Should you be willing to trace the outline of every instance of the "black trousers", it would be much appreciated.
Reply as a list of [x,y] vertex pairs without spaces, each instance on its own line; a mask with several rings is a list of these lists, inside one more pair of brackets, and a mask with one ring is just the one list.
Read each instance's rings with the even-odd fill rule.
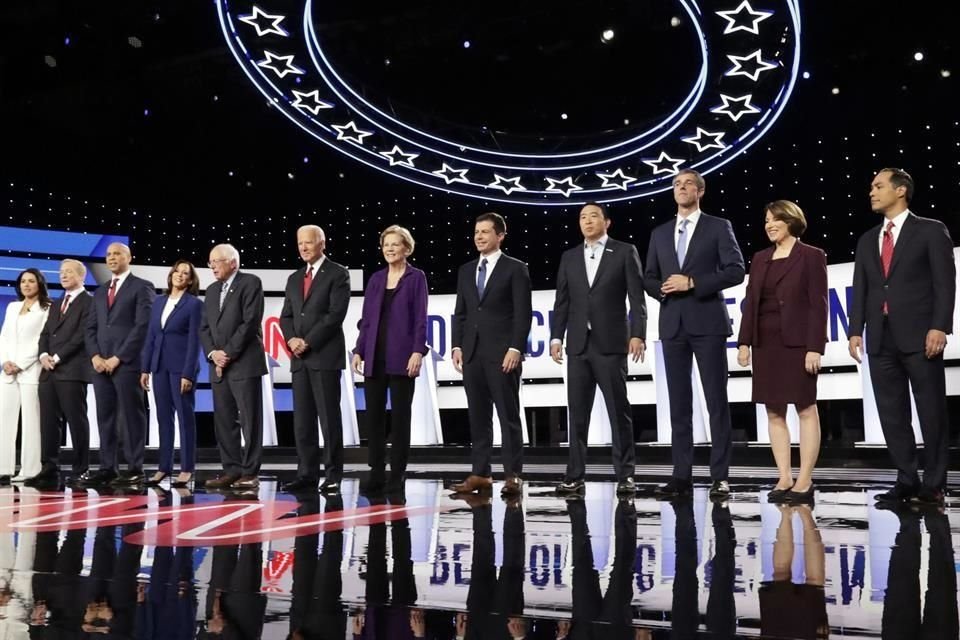
[[324,440],[323,461],[326,479],[331,482],[340,482],[343,472],[343,433],[340,403],[340,388],[341,370],[314,370],[302,367],[291,375],[294,403],[294,430],[298,459],[298,476],[314,480],[319,477],[320,453],[317,425],[318,419]]
[[[255,476],[259,472],[262,456],[263,423],[262,404],[262,384],[260,376],[236,379],[226,379],[212,384],[214,407],[214,418],[216,437],[224,473],[245,476]],[[241,433],[244,439],[241,445]]]
[[147,417],[144,393],[139,382],[139,373],[136,369],[119,371],[112,374],[94,374],[93,383],[96,398],[98,429],[100,438],[99,451],[100,469],[117,471],[118,465],[117,450],[121,415],[124,430],[123,445],[124,457],[130,470],[142,470],[146,439]]
[[87,383],[81,381],[63,380],[48,378],[39,384],[38,392],[41,410],[41,458],[44,468],[59,468],[59,457],[64,421],[69,425],[72,443],[75,455],[72,471],[76,476],[88,470],[89,452],[89,426],[87,398]]
[[390,466],[392,476],[399,477],[405,472],[409,455],[411,423],[411,409],[415,387],[415,379],[405,375],[392,375],[376,371],[374,376],[364,378],[364,391],[366,406],[366,419],[368,439],[369,466],[375,471],[382,472],[385,466],[385,455],[387,428],[386,403],[388,389],[390,394],[391,412],[390,424],[391,444]]
[[910,388],[912,384],[923,439],[925,463],[923,482],[924,486],[941,490],[946,484],[949,438],[946,397],[944,363],[942,354],[929,360],[923,352],[905,353],[898,350],[888,327],[884,327],[879,354],[869,356],[869,367],[881,425],[888,451],[898,471],[897,481],[912,486],[919,486],[917,449],[911,423]]
[[566,474],[566,480],[583,480],[585,473],[589,422],[594,403],[596,386],[600,388],[611,423],[613,468],[618,481],[633,477],[635,467],[634,438],[631,407],[627,397],[626,381],[627,371],[627,356],[623,354],[601,354],[594,346],[594,341],[588,338],[588,345],[582,354],[568,355],[568,403],[570,422],[570,440],[568,464]]
[[493,440],[492,420],[494,406],[500,420],[502,438],[501,455],[505,476],[519,475],[522,471],[523,447],[520,413],[519,392],[522,365],[509,373],[502,373],[501,362],[486,360],[478,354],[470,361],[463,364],[463,381],[467,398],[472,447],[472,474],[490,477]]
[[710,420],[711,442],[710,471],[712,480],[724,480],[728,478],[732,445],[732,424],[727,392],[728,374],[726,352],[726,337],[713,335],[707,336],[695,336],[688,334],[682,326],[674,338],[662,340],[665,368],[668,385],[672,431],[671,449],[673,466],[673,477],[682,480],[691,480],[694,448],[692,421],[693,417],[692,370],[694,355],[696,357]]

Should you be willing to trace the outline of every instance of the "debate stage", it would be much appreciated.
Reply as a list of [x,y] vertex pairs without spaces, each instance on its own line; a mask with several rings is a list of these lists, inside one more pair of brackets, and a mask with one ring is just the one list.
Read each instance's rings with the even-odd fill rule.
[[[583,500],[555,498],[552,485],[562,471],[562,464],[529,464],[522,500],[504,501],[496,483],[491,498],[452,499],[444,486],[467,472],[466,464],[413,463],[402,495],[363,495],[360,490],[361,464],[349,464],[341,497],[286,495],[278,484],[293,477],[294,465],[273,463],[264,467],[258,492],[212,493],[198,488],[217,468],[203,463],[197,490],[159,488],[128,492],[65,489],[48,493],[20,487],[0,488],[0,637],[5,638],[212,638],[645,638],[844,638],[957,638],[957,548],[960,543],[960,502],[948,496],[945,509],[877,510],[872,496],[894,480],[886,469],[819,468],[815,506],[781,507],[766,502],[772,468],[736,466],[731,472],[732,496],[728,502],[710,502],[704,481],[688,501],[657,502],[648,491],[670,471],[663,464],[638,468],[638,497],[619,501],[603,465],[593,465]],[[960,478],[956,470],[949,475],[952,487]]]

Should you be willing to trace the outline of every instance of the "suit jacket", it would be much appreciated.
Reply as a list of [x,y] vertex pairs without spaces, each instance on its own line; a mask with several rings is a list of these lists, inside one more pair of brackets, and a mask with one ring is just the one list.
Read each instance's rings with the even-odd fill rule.
[[224,282],[218,281],[205,290],[204,311],[201,322],[200,337],[205,356],[216,350],[223,350],[231,360],[222,379],[216,375],[216,366],[210,362],[210,380],[216,384],[225,379],[237,380],[265,375],[267,371],[262,332],[262,322],[264,311],[264,295],[261,281],[257,276],[237,271],[220,309],[220,294]]
[[326,257],[316,273],[307,297],[303,297],[303,282],[306,275],[306,264],[288,277],[280,320],[281,329],[286,342],[295,337],[303,339],[309,346],[303,357],[290,357],[291,371],[297,371],[305,366],[313,370],[341,370],[345,368],[346,358],[345,338],[342,327],[349,305],[350,295],[349,271],[343,266]]
[[[641,265],[637,250],[633,245],[608,238],[592,286],[588,282],[582,243],[568,250],[562,255],[557,277],[557,287],[551,327],[551,339],[562,340],[567,333],[567,351],[575,355],[586,350],[589,324],[595,346],[604,354],[627,354],[629,338],[646,338],[646,309]],[[626,311],[626,300],[629,296],[630,315]]]
[[483,297],[479,299],[476,284],[476,274],[479,258],[462,265],[458,273],[456,302],[452,326],[452,348],[462,348],[464,361],[470,362],[477,351],[478,343],[482,343],[484,357],[500,362],[509,348],[517,349],[522,354],[526,353],[532,318],[532,285],[526,264],[502,253],[486,280]]
[[[790,347],[805,347],[808,352],[824,353],[827,337],[828,306],[827,295],[828,288],[826,256],[821,249],[797,241],[786,261],[785,269],[776,285],[776,295],[780,306],[781,338],[784,345]],[[772,246],[756,253],[752,258],[750,276],[742,309],[742,318],[738,341],[740,345],[758,345],[758,320],[761,294],[766,285],[767,273],[775,248]]]
[[55,380],[89,382],[94,372],[92,365],[85,348],[87,317],[92,307],[93,297],[88,293],[82,290],[70,303],[65,313],[61,314],[60,309],[62,298],[55,300],[49,310],[47,319],[39,338],[38,353],[58,357],[59,361],[53,371],[41,370],[40,375],[41,382],[51,378]]
[[381,309],[385,293],[388,268],[377,271],[371,277],[365,290],[361,318],[358,324],[359,332],[354,352],[370,365],[365,371],[372,374],[378,335],[382,329],[387,331],[386,350],[384,355],[385,373],[396,375],[406,375],[407,364],[412,353],[427,354],[426,332],[428,297],[426,276],[423,271],[409,265],[397,284],[390,312],[388,327],[380,328]]
[[86,333],[86,349],[90,357],[99,354],[102,358],[118,357],[121,363],[116,372],[135,372],[139,374],[141,353],[146,338],[155,291],[152,283],[131,273],[127,275],[123,283],[117,291],[112,308],[108,308],[107,299],[109,285],[99,286],[93,297],[92,306],[87,318]]
[[[645,289],[650,296],[660,301],[659,331],[661,340],[673,338],[682,326],[690,335],[699,336],[709,335],[724,336],[732,335],[731,324],[722,292],[726,288],[740,284],[745,278],[744,261],[730,221],[702,213],[689,240],[683,266],[678,263],[674,238],[676,216],[653,230],[649,243],[644,280]],[[663,296],[660,291],[662,283],[672,274],[691,276],[696,287],[691,291]]]
[[896,345],[901,352],[908,353],[924,351],[927,332],[932,329],[952,333],[953,313],[956,296],[956,269],[953,253],[953,243],[945,225],[937,220],[919,217],[910,212],[900,231],[896,242],[888,276],[884,278],[880,258],[880,235],[882,224],[874,227],[861,236],[857,246],[853,282],[854,297],[849,320],[849,336],[862,336],[866,325],[868,329],[866,349],[869,354],[879,353],[883,329],[883,304],[887,302],[889,327]]
[[0,383],[11,384],[15,382],[27,384],[37,384],[42,367],[39,362],[39,338],[48,317],[48,309],[41,309],[39,301],[34,303],[28,312],[21,316],[20,312],[23,307],[23,301],[17,300],[8,304],[0,336],[0,363],[13,362],[21,371],[15,375],[8,375],[0,370]]
[[142,353],[141,373],[177,373],[182,377],[195,382],[199,371],[200,329],[203,313],[203,302],[195,296],[185,292],[177,302],[167,319],[166,323],[162,325],[162,314],[168,300],[168,295],[159,296],[155,301],[152,310],[147,336]]

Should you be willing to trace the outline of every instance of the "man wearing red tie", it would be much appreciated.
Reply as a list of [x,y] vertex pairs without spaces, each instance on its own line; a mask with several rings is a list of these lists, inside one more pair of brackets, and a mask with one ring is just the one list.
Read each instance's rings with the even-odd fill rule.
[[[943,354],[947,334],[952,331],[956,286],[952,239],[943,222],[914,215],[908,207],[914,191],[914,180],[903,169],[882,169],[873,180],[870,191],[872,211],[884,215],[883,223],[864,234],[857,245],[853,284],[854,295],[849,324],[849,354],[858,362],[862,361],[864,327],[871,378],[884,438],[899,474],[894,488],[875,497],[882,503],[916,502],[935,505],[943,503],[948,457],[948,425]],[[925,465],[922,484],[919,476],[916,444],[911,425],[910,385],[915,397],[924,446]]]
[[305,225],[297,231],[298,250],[305,265],[289,276],[280,318],[281,328],[291,354],[290,358],[294,409],[294,429],[298,460],[297,478],[283,486],[285,490],[293,492],[316,491],[319,476],[320,456],[317,428],[318,418],[324,441],[324,481],[320,488],[321,493],[339,494],[343,470],[343,450],[342,417],[340,407],[340,386],[342,372],[346,365],[346,348],[342,325],[347,312],[350,296],[350,282],[348,269],[324,256],[325,234],[318,225]]

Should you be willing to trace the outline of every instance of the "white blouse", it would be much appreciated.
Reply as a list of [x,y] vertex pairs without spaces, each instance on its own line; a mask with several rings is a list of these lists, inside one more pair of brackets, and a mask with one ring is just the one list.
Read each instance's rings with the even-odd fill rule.
[[38,384],[41,367],[39,363],[39,352],[38,347],[39,337],[46,322],[49,309],[42,309],[39,302],[35,302],[26,314],[19,314],[25,301],[15,301],[8,304],[2,328],[0,332],[0,363],[13,362],[22,370],[14,377],[0,371],[0,383],[8,383],[18,382],[28,384]]

